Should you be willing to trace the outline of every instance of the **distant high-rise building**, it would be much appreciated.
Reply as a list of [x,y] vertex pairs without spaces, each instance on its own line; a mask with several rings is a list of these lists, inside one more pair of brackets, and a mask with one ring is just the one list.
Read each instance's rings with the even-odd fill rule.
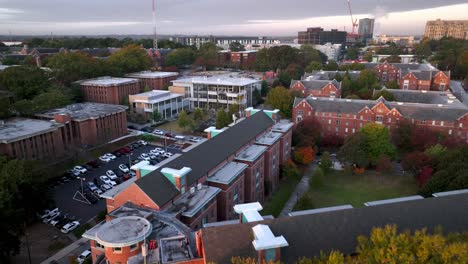
[[364,19],[360,19],[359,22],[358,34],[360,35],[362,40],[366,42],[372,39],[373,37],[374,25],[375,19],[365,18]]
[[431,39],[438,40],[444,37],[452,37],[454,38],[468,40],[468,20],[442,20],[438,19],[433,21],[427,21],[425,31],[424,37]]
[[329,31],[324,31],[324,29],[319,27],[312,28],[308,28],[307,31],[303,31],[298,33],[298,44],[323,45],[327,43],[336,44],[345,44],[346,40],[347,32],[343,31],[338,31],[337,29],[333,29]]

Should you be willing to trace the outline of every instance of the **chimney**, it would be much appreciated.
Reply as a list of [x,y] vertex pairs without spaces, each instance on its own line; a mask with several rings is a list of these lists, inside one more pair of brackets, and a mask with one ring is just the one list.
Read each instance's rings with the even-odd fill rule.
[[182,195],[186,192],[187,186],[187,181],[186,176],[191,170],[191,168],[187,167],[183,167],[183,168],[179,170],[171,168],[162,168],[161,173],[180,191]]
[[264,220],[262,216],[260,215],[259,210],[260,212],[263,208],[259,202],[253,202],[255,203],[239,204],[234,206],[234,210],[238,215],[239,213],[239,219],[241,223],[248,223],[253,222],[260,221]]
[[254,236],[254,240],[252,243],[258,255],[258,263],[275,263],[280,262],[281,258],[281,248],[289,245],[285,238],[283,236],[279,236],[275,237],[269,226],[260,224],[253,227],[252,230]]
[[207,139],[210,139],[218,135],[223,132],[223,131],[227,129],[228,128],[216,129],[216,127],[211,126],[213,127],[209,127],[203,131],[207,133]]

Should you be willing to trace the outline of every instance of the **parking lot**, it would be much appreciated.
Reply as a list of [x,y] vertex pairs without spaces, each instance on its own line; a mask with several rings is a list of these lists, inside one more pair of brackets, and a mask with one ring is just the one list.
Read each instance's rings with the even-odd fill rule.
[[[76,192],[81,189],[81,181],[77,179],[73,179],[68,182],[55,185],[53,190],[54,198],[57,207],[64,213],[74,217],[84,223],[95,216],[101,211],[105,210],[105,199],[100,199],[94,204],[88,204],[77,201],[73,199]],[[148,153],[157,146],[148,144],[148,145],[139,147],[138,149],[134,149],[129,155],[123,155],[107,163],[101,163],[102,165],[87,172],[79,176],[86,179],[83,182],[83,189],[87,190],[86,183],[89,182],[97,182],[100,186],[101,182],[98,178],[102,175],[106,175],[106,170],[113,170],[116,174],[119,170],[118,167],[120,164],[124,164],[128,165],[129,161],[132,161],[136,159],[143,153]],[[167,151],[173,153],[180,153],[181,149],[176,145],[167,147]]]

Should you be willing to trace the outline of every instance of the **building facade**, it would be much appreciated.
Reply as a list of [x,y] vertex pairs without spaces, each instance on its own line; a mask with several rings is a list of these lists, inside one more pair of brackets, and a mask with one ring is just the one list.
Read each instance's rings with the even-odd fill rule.
[[383,43],[392,42],[398,45],[402,46],[413,45],[415,41],[414,38],[414,36],[392,36],[386,35],[382,34],[384,35],[380,35],[375,38],[377,44],[378,43]]
[[33,119],[19,118],[14,118],[3,121],[0,121],[0,154],[5,155],[11,158],[34,160],[41,160],[57,158],[65,154],[66,147],[62,136],[64,132],[64,125],[53,121],[46,121]]
[[337,82],[336,80],[328,81],[330,80],[314,80],[305,78],[305,80],[297,80],[299,81],[293,80],[291,82],[290,89],[297,91],[305,97],[311,96],[318,97],[341,98],[341,82]]
[[79,81],[83,95],[85,101],[98,103],[109,104],[117,105],[122,104],[127,100],[129,95],[137,94],[141,92],[141,87],[140,83],[138,79],[126,78],[118,78],[106,76],[94,79]]
[[308,27],[306,31],[302,31],[298,33],[298,44],[323,45],[327,43],[338,44],[346,45],[347,40],[347,31],[338,31],[337,29],[333,29],[329,31],[324,31],[324,29],[319,27],[315,27],[313,28],[309,28]]
[[131,78],[137,79],[140,81],[140,85],[143,90],[163,90],[164,86],[169,85],[171,81],[176,80],[179,74],[176,72],[167,72],[147,71],[143,71],[141,72],[127,74],[126,77]]
[[358,33],[362,41],[366,43],[373,39],[373,36],[375,19],[368,18],[364,18],[359,20]]
[[63,141],[66,146],[89,147],[95,146],[106,143],[110,141],[123,136],[127,134],[127,126],[126,111],[128,107],[119,105],[114,105],[91,103],[79,103],[66,106],[62,108],[50,110],[36,115],[36,117],[45,120],[52,120],[64,126],[61,135]]
[[177,117],[182,110],[188,111],[190,104],[188,100],[184,98],[184,95],[170,92],[168,91],[155,90],[143,93],[129,96],[129,102],[131,111],[145,115],[148,119],[152,119],[154,115],[154,112],[158,112],[162,120],[172,119]]
[[435,40],[438,40],[444,37],[452,37],[457,39],[468,40],[468,20],[442,20],[439,19],[431,21],[427,21],[425,29],[424,37]]
[[229,77],[223,76],[214,76],[210,77],[202,76],[195,76],[197,77],[179,79],[171,82],[174,84],[170,87],[170,91],[184,93],[185,97],[190,101],[190,108],[197,108],[218,109],[222,107],[226,109],[231,105],[236,104],[242,109],[252,106],[253,94],[254,89],[261,90],[261,81],[256,79]]
[[307,98],[296,98],[293,107],[293,119],[296,124],[307,118],[314,118],[322,125],[322,133],[325,135],[334,135],[345,138],[357,132],[367,123],[377,123],[388,127],[391,131],[399,127],[400,122],[406,122],[414,125],[419,128],[428,129],[445,134],[449,138],[453,138],[464,142],[468,142],[468,110],[465,106],[451,105],[450,99],[446,105],[440,104],[401,102],[389,102],[382,98],[374,100],[332,99],[334,100],[316,97],[309,97]]
[[314,48],[326,55],[329,61],[332,60],[337,61],[340,59],[342,52],[342,44],[337,44],[327,43],[323,45],[314,45]]

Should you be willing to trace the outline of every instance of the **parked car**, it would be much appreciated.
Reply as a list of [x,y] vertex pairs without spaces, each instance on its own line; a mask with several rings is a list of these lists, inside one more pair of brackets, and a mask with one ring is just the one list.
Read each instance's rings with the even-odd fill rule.
[[164,132],[160,130],[156,129],[152,132],[155,134],[160,135],[164,135]]
[[178,140],[185,140],[185,137],[180,135],[176,135],[174,138]]
[[99,201],[98,200],[93,194],[89,193],[85,193],[84,195],[85,197],[90,203],[95,204]]
[[147,142],[143,140],[138,140],[140,141],[135,142],[140,145],[145,146],[148,144]]
[[77,171],[73,169],[68,170],[67,172],[70,176],[77,177],[81,175],[81,172]]
[[111,179],[113,180],[117,178],[117,175],[113,172],[115,171],[109,170],[106,171],[106,176],[107,176]]
[[124,164],[120,164],[119,167],[120,170],[124,173],[128,173],[129,172],[129,168]]
[[125,174],[121,171],[117,171],[116,174],[117,178],[120,178]]
[[94,168],[98,168],[100,165],[99,161],[97,160],[94,160],[90,161],[86,164]]
[[60,209],[56,208],[51,210],[48,209],[44,210],[41,212],[37,213],[38,217],[41,219],[47,218],[50,215],[55,213],[59,211],[59,210]]
[[64,220],[65,219],[67,219],[66,215],[60,214],[62,215],[60,215],[54,219],[50,221],[49,222],[50,225],[55,226],[60,222]]
[[55,224],[55,227],[60,229],[65,225],[73,220],[74,219],[68,218],[70,217],[66,217],[60,221],[59,222]]
[[168,133],[163,134],[167,137],[168,137],[172,138],[176,136],[175,135],[171,133],[168,132]]
[[111,180],[108,176],[102,175],[101,177],[100,175],[100,180],[104,183],[112,186],[116,186],[117,185],[116,182]]
[[150,159],[149,155],[145,153],[141,154],[139,158],[143,160],[149,161]]
[[90,190],[91,191],[93,192],[98,189],[96,185],[92,182],[90,181],[91,182],[87,182],[87,186]]
[[81,255],[77,257],[76,261],[78,264],[82,264],[83,262],[91,257],[91,253],[90,249],[88,249],[84,251],[80,254]]
[[199,138],[195,137],[191,137],[190,136],[189,141],[196,143],[197,143],[201,140]]
[[134,159],[133,161],[132,159],[132,165],[134,165],[142,161],[138,159]]
[[80,224],[78,221],[73,221],[71,222],[70,222],[65,225],[61,228],[61,232],[64,233],[68,233],[72,231],[77,228]]
[[101,189],[97,188],[97,189],[93,191],[93,193],[99,196],[99,195],[103,194],[103,191]]
[[149,133],[150,133],[154,130],[150,127],[144,127],[146,128],[142,128],[141,131]]
[[109,185],[107,184],[102,184],[100,187],[103,192],[105,192],[113,188]]
[[113,160],[117,158],[116,156],[110,153],[107,153],[102,156],[107,157],[110,159]]
[[99,156],[99,160],[107,163],[108,162],[109,162],[113,159],[108,158],[110,157],[105,156],[101,156],[100,158]]
[[122,178],[123,181],[126,181],[130,179],[131,178],[131,174],[125,174]]
[[56,212],[51,214],[42,220],[44,224],[45,223],[48,223],[58,217],[61,213],[60,211],[56,211]]
[[86,173],[87,171],[87,169],[81,166],[75,166],[73,169],[73,170],[78,171],[82,174]]
[[130,145],[134,148],[132,149],[137,149],[141,147],[141,145],[137,143],[133,143]]
[[150,160],[156,160],[158,156],[157,154],[149,153],[148,155],[150,158]]
[[130,171],[129,175],[132,177],[135,177],[136,175],[137,174],[133,171]]
[[122,152],[121,154],[118,150],[116,151],[115,151],[111,154],[117,157],[121,157],[122,156]]

